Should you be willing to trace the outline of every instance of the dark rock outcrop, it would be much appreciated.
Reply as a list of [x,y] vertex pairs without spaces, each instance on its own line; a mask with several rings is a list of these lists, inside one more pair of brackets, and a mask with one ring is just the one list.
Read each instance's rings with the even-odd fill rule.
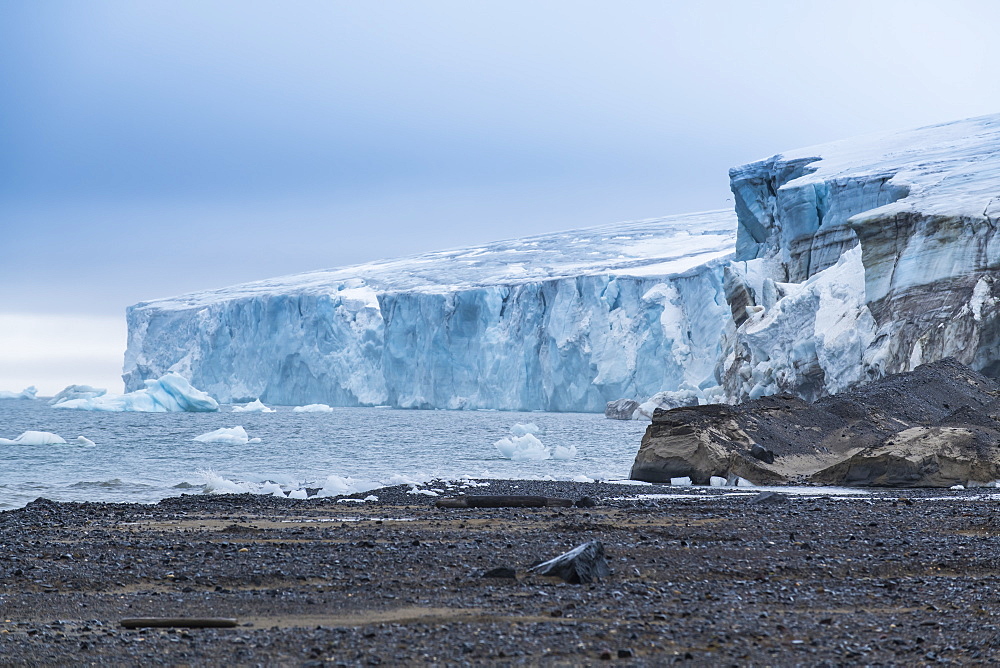
[[661,482],[687,475],[696,484],[707,484],[712,476],[743,478],[755,484],[808,483],[913,487],[937,487],[1000,480],[1000,385],[954,360],[946,359],[811,403],[789,395],[766,397],[733,406],[719,404],[657,411],[644,437],[630,475],[632,479]]

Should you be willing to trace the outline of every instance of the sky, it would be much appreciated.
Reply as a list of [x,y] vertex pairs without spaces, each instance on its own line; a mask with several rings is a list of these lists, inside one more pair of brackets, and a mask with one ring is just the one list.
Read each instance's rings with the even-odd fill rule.
[[337,1],[0,0],[0,241],[5,279],[0,282],[0,391],[34,384],[46,395],[74,382],[120,390],[126,306],[146,300],[274,276],[501,239],[684,212],[731,207],[727,168],[794,148],[864,134],[1000,112],[1000,51],[994,46],[1000,3],[989,1],[688,2],[507,0]]

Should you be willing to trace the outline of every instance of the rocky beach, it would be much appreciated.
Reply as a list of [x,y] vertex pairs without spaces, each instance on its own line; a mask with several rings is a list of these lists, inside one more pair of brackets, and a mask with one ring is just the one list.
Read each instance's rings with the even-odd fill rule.
[[[593,501],[593,507],[511,508],[437,508],[435,502],[464,492],[443,483],[376,490],[377,502],[353,497],[295,500],[251,495],[181,496],[152,505],[55,503],[41,499],[0,516],[0,665],[78,665],[795,665],[993,663],[1000,659],[997,601],[996,496],[993,490],[838,490],[818,488],[792,493],[726,488],[485,480],[464,493],[482,495],[531,495]],[[611,574],[588,585],[528,573],[528,567],[595,539],[602,544]],[[122,628],[123,618],[236,618],[234,628]],[[513,569],[506,577],[483,577],[495,568]]]

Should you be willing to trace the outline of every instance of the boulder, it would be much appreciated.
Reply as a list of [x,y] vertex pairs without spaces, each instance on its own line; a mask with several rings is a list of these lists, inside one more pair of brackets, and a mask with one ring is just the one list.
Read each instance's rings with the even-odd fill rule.
[[529,572],[541,575],[558,577],[571,584],[587,584],[607,576],[611,573],[605,558],[603,546],[600,541],[590,541],[556,557],[530,568]]
[[811,481],[826,484],[853,486],[927,487],[948,487],[976,482],[988,482],[1000,479],[1000,459],[997,455],[997,435],[973,429],[957,427],[934,426],[930,427],[912,427],[892,436],[883,443],[863,450],[836,464],[818,472],[811,477]]
[[696,484],[708,484],[711,477],[743,478],[755,484],[809,483],[868,486],[949,487],[956,484],[985,483],[1000,479],[1000,385],[954,360],[949,359],[918,367],[914,371],[887,377],[811,404],[790,394],[765,397],[734,406],[718,404],[656,411],[644,437],[630,475],[631,479],[666,483],[670,478],[689,477]]
[[629,399],[622,398],[614,401],[608,402],[604,413],[606,418],[622,420],[631,420],[637,408],[639,408],[639,402]]

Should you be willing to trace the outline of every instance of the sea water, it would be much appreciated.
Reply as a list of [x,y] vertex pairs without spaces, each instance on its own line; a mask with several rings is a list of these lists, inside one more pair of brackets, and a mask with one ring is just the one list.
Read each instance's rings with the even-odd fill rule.
[[[28,430],[53,432],[68,441],[67,445],[0,445],[0,510],[20,507],[38,497],[67,501],[151,502],[170,496],[216,490],[251,491],[270,481],[289,491],[322,486],[330,475],[378,483],[467,477],[571,480],[581,476],[602,480],[627,478],[647,422],[610,420],[599,414],[482,411],[404,410],[385,408],[336,408],[330,413],[296,413],[289,407],[274,406],[274,413],[233,413],[229,405],[214,413],[107,413],[54,409],[41,400],[0,400],[0,438],[12,439]],[[576,455],[570,460],[513,461],[502,458],[493,443],[509,434],[512,425],[528,423],[539,426],[538,437],[548,448],[576,446]],[[223,427],[243,426],[249,436],[262,442],[239,445],[197,442],[192,438]],[[78,435],[94,441],[94,446],[76,444]]]

